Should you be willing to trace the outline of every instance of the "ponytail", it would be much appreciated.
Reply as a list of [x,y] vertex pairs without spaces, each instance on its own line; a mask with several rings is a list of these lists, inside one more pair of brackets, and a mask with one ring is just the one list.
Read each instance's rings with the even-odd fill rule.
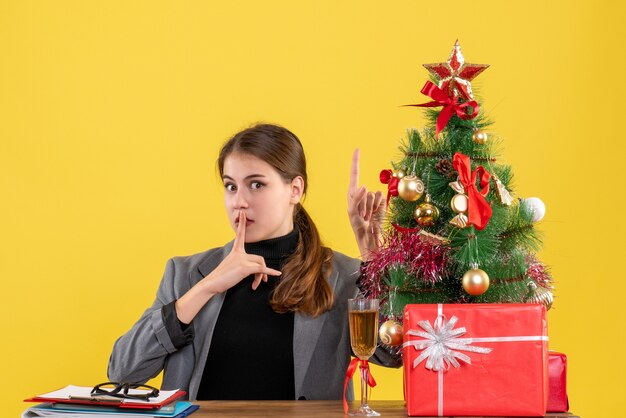
[[316,317],[331,309],[333,302],[333,292],[328,282],[328,278],[332,272],[332,251],[328,248],[323,246],[316,226],[300,203],[294,208],[294,225],[299,231],[299,237],[296,250],[289,258],[283,267],[280,281],[273,293],[271,300],[272,309],[276,312],[283,313],[291,311],[304,313],[312,317]]

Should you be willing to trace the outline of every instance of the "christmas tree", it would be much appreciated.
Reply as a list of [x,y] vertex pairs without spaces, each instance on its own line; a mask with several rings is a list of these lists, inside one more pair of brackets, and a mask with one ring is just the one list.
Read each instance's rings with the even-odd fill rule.
[[381,172],[380,179],[388,188],[387,226],[382,247],[363,268],[362,285],[366,296],[380,299],[382,316],[390,319],[381,326],[381,339],[388,345],[399,345],[399,328],[405,305],[427,303],[544,303],[549,310],[552,304],[552,279],[547,269],[535,256],[541,245],[541,237],[534,225],[544,217],[545,207],[538,198],[520,199],[514,193],[512,168],[497,161],[501,141],[486,131],[491,124],[474,95],[470,82],[489,66],[466,63],[457,40],[447,62],[423,65],[432,75],[421,91],[433,101],[412,105],[425,108],[428,124],[420,133],[415,128],[408,131],[406,140],[400,148],[403,157]]

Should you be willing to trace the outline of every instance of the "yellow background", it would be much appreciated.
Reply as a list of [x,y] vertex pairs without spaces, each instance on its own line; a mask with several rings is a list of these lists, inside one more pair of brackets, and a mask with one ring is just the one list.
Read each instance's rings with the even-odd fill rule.
[[[21,399],[69,384],[91,385],[105,380],[108,356],[114,340],[128,329],[152,300],[168,257],[199,252],[231,240],[214,165],[220,143],[233,133],[258,120],[282,123],[303,139],[310,168],[310,192],[306,202],[327,244],[348,254],[358,255],[345,212],[350,158],[354,146],[362,149],[362,183],[378,189],[377,173],[398,157],[397,148],[406,128],[424,124],[420,110],[398,106],[426,100],[419,92],[428,75],[420,64],[446,60],[457,36],[468,62],[492,64],[474,83],[496,125],[492,129],[504,138],[503,161],[513,165],[518,196],[540,196],[547,205],[547,216],[539,227],[546,234],[541,259],[551,266],[558,285],[555,307],[550,313],[550,347],[568,354],[571,409],[586,418],[623,414],[624,402],[624,262],[620,248],[624,234],[623,147],[624,117],[624,6],[608,1],[441,2],[405,1],[285,1],[246,2],[0,1],[0,277],[2,281],[0,364],[1,416],[15,416],[28,406]],[[401,371],[377,369],[373,399],[401,399]]]

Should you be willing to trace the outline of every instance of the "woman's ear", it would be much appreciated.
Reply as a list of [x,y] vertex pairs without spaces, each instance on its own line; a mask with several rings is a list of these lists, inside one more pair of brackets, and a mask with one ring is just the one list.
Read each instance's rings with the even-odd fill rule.
[[298,204],[301,200],[304,192],[304,179],[300,176],[296,176],[291,182],[291,190],[290,203],[294,204]]

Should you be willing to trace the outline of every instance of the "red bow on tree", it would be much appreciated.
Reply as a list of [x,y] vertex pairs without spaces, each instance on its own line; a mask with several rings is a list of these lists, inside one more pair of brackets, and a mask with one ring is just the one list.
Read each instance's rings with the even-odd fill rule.
[[[479,230],[484,229],[488,223],[492,213],[491,207],[485,198],[489,191],[489,184],[491,176],[484,167],[479,166],[471,173],[471,167],[470,158],[463,154],[456,152],[453,158],[453,166],[458,173],[460,183],[464,186],[468,199],[468,224],[472,224]],[[476,185],[477,178],[480,178],[480,184],[481,190],[479,191]]]
[[[426,107],[433,107],[444,106],[437,119],[436,128],[436,139],[439,133],[443,130],[455,112],[459,118],[466,120],[472,119],[477,116],[479,107],[475,100],[468,100],[462,103],[459,102],[460,96],[450,97],[446,92],[428,80],[420,92],[432,98],[434,100],[428,103],[407,105],[405,106]],[[467,111],[469,106],[473,109],[471,115]],[[464,96],[468,97],[467,92]]]
[[357,358],[353,358],[350,363],[347,370],[346,377],[344,384],[343,397],[344,413],[347,414],[348,412],[348,406],[346,398],[346,391],[348,384],[350,380],[353,376],[358,365],[361,369],[361,372],[368,370],[367,376],[368,376],[366,384],[370,387],[375,387],[376,383],[369,370],[368,360],[361,360]]
[[389,169],[385,169],[381,171],[379,176],[381,183],[388,185],[387,202],[386,200],[387,205],[386,206],[388,209],[391,196],[398,196],[398,187],[399,179],[393,175],[393,171]]

